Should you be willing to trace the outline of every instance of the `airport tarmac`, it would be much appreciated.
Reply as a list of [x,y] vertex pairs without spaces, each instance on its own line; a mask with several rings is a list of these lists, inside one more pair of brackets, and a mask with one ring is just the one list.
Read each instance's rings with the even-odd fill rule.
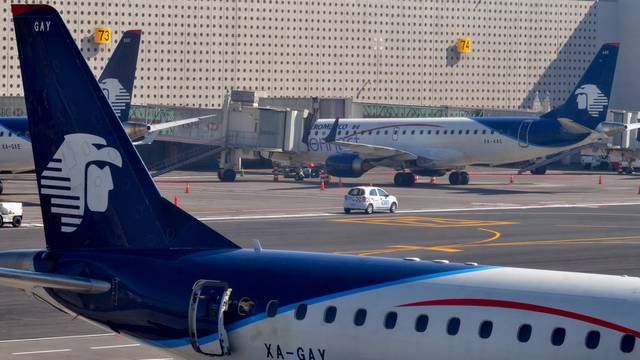
[[[296,183],[288,179],[274,182],[269,174],[243,176],[237,183],[220,183],[214,177],[193,173],[172,173],[157,179],[158,188],[168,200],[178,195],[182,207],[243,246],[252,247],[256,238],[264,248],[330,252],[365,256],[416,257],[426,260],[439,259],[497,265],[640,276],[640,197],[638,193],[639,177],[590,172],[554,171],[545,176],[517,175],[510,185],[512,171],[500,169],[479,169],[472,172],[472,185],[458,187],[421,181],[415,188],[396,188],[391,185],[392,172],[376,171],[359,180],[357,184],[371,183],[384,187],[399,198],[401,212],[397,214],[345,215],[341,212],[342,197],[347,190],[334,184],[322,192],[316,180]],[[0,359],[160,359],[172,357],[159,351],[101,330],[80,320],[74,320],[12,289],[0,287]],[[43,232],[40,226],[35,183],[27,177],[5,182],[6,193],[0,196],[0,201],[26,201],[25,228],[0,228],[0,250],[43,247]],[[357,183],[349,181],[344,187]],[[191,191],[185,193],[187,183]]]

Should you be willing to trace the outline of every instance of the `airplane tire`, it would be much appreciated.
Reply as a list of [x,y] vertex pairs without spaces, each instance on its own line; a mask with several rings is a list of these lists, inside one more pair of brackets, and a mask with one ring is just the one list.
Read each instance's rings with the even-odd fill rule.
[[344,212],[345,214],[349,214],[351,213],[351,209],[347,208],[344,208]]
[[394,179],[394,184],[397,186],[404,186],[406,187],[411,186],[415,184],[415,176],[411,173],[410,173],[399,172],[395,174]]
[[532,175],[543,175],[545,174],[547,170],[546,166],[543,166],[533,169],[530,171]]
[[368,205],[365,210],[365,213],[368,214],[373,214],[374,208],[372,204],[368,204]]
[[234,182],[236,178],[236,173],[234,170],[230,169],[225,169],[227,170],[222,170],[218,172],[218,176],[221,182]]
[[402,173],[399,172],[394,175],[394,184],[397,186],[403,186],[403,173]]
[[451,185],[460,185],[461,183],[461,176],[460,172],[456,171],[454,171],[450,173],[449,177],[449,181]]
[[461,172],[460,175],[460,185],[468,185],[470,180],[469,174],[466,172]]
[[0,181],[0,194],[4,193],[3,192],[3,184],[1,180]]

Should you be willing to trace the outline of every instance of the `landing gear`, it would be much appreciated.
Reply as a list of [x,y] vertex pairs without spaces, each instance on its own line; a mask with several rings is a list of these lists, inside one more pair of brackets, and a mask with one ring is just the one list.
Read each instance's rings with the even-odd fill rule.
[[399,172],[395,174],[394,179],[394,184],[397,186],[411,186],[415,184],[415,175],[412,173]]
[[464,171],[454,171],[450,173],[449,177],[449,181],[451,185],[468,185],[469,183],[470,178],[468,173]]
[[236,172],[232,169],[222,169],[218,170],[218,177],[221,182],[234,182],[236,178]]
[[531,170],[530,173],[533,175],[543,175],[546,173],[547,169],[547,167],[546,166],[542,166]]
[[3,184],[1,179],[0,181],[0,194],[4,193],[3,192]]

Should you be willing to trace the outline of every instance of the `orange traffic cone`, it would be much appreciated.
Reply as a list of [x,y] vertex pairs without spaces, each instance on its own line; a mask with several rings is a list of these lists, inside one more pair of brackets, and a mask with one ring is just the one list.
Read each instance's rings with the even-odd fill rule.
[[515,178],[512,174],[510,177],[509,183],[512,184],[514,183],[515,179]]
[[600,174],[598,181],[598,185],[603,185],[603,178]]
[[430,184],[436,184],[436,179],[435,177],[431,177],[430,180]]
[[187,182],[185,189],[185,194],[189,194],[190,192],[190,186]]
[[320,184],[321,190],[324,191],[325,191],[326,187],[325,185],[325,181],[323,179]]
[[176,207],[180,207],[180,201],[179,197],[175,196],[174,195],[173,202]]

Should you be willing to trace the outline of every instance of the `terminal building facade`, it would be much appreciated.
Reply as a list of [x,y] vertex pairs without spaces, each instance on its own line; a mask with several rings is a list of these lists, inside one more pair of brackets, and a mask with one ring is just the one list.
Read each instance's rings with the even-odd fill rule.
[[[637,72],[631,70],[638,51],[635,22],[640,14],[638,0],[599,1],[589,0],[214,0],[143,0],[109,1],[74,0],[70,1],[46,1],[59,9],[95,73],[100,73],[123,31],[130,29],[143,29],[143,37],[133,104],[220,108],[225,94],[232,89],[259,90],[276,97],[343,97],[370,103],[543,111],[562,102],[604,41],[626,41],[621,57],[619,72],[626,73],[616,80],[614,107],[638,110],[633,98],[640,92]],[[0,14],[2,25],[0,75],[0,97],[21,97],[22,88],[9,4],[15,0],[2,0]],[[96,28],[111,27],[113,41],[108,44],[96,44]],[[458,53],[457,43],[462,37],[471,40],[470,53]]]

